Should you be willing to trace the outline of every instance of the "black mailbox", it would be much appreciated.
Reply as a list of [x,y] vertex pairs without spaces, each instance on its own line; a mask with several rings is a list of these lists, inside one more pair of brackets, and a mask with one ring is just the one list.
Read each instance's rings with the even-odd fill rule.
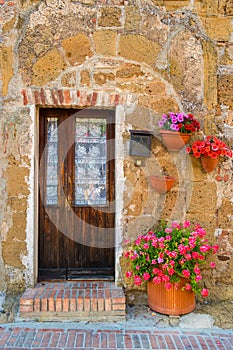
[[151,153],[151,146],[152,132],[143,130],[130,130],[130,145],[129,154],[130,156],[143,157],[150,157]]

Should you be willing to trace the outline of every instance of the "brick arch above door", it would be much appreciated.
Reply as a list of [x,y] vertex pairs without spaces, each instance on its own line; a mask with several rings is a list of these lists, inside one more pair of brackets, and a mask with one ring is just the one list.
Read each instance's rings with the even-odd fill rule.
[[23,104],[25,105],[51,106],[56,107],[78,106],[83,107],[93,106],[100,107],[112,107],[116,106],[120,104],[125,104],[129,105],[136,102],[137,96],[133,94],[125,93],[103,92],[94,92],[96,91],[89,92],[80,90],[72,89],[74,90],[66,89],[47,89],[49,88],[32,89],[24,89],[21,91],[23,98]]

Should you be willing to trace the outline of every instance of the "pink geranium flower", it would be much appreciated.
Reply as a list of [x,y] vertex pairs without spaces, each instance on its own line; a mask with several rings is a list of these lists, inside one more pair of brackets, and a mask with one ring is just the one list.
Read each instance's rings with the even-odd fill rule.
[[135,277],[134,275],[134,281],[135,285],[136,285],[140,286],[142,282],[142,280],[140,276],[136,275]]
[[182,275],[187,278],[191,277],[190,276],[190,271],[186,269],[182,271]]
[[200,123],[196,120],[192,114],[187,114],[180,112],[179,113],[169,112],[169,115],[163,114],[161,120],[159,120],[158,125],[164,130],[169,130],[178,131],[182,133],[188,133],[190,134],[194,132],[199,131],[200,127]]
[[190,227],[191,224],[190,221],[186,221],[183,223],[183,227],[186,228]]
[[208,295],[208,290],[205,288],[203,288],[201,292],[201,293],[203,297],[207,297]]
[[150,279],[150,274],[146,272],[143,274],[143,278],[146,282],[147,281]]
[[198,282],[202,280],[202,276],[201,275],[197,275],[195,278],[195,281]]
[[168,290],[170,290],[172,286],[172,283],[170,282],[166,282],[165,284],[165,288]]
[[[175,288],[183,288],[183,290],[191,290],[195,293],[204,296],[208,296],[208,290],[202,287],[202,283],[201,265],[205,263],[209,255],[217,252],[219,246],[209,244],[206,238],[206,230],[200,226],[200,224],[191,225],[189,221],[184,221],[184,223],[174,222],[166,224],[160,223],[153,231],[151,230],[147,233],[138,237],[133,243],[130,243],[129,249],[124,253],[124,257],[128,262],[131,268],[125,274],[126,278],[134,277],[134,284],[139,287],[143,282],[152,281],[156,284],[163,283],[165,288],[169,289],[174,282]],[[184,285],[181,282],[182,277],[187,279]],[[210,266],[214,269],[215,263],[211,261]]]
[[192,290],[192,286],[188,283],[185,284],[185,289],[191,291]]
[[200,268],[199,267],[195,267],[194,270],[195,274],[200,274]]

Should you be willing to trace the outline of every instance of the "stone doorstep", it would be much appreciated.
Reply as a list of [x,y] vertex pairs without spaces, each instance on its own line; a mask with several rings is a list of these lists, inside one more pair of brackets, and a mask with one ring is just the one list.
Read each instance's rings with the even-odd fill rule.
[[37,284],[34,288],[30,288],[26,290],[20,299],[19,318],[25,320],[54,321],[116,321],[125,320],[126,316],[126,305],[125,296],[122,288],[116,287],[114,282],[83,281],[77,282],[49,282]]

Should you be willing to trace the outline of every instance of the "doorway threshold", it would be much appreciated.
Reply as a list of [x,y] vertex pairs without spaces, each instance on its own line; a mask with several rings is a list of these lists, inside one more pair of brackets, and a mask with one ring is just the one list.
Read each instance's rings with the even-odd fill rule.
[[115,286],[115,283],[110,281],[84,281],[78,281],[48,282],[39,283],[33,288],[29,288],[25,291],[20,300],[20,308],[19,316],[21,320],[27,321],[31,320],[38,321],[90,321],[94,322],[99,321],[124,321],[126,318],[126,300],[124,292],[122,288]]

